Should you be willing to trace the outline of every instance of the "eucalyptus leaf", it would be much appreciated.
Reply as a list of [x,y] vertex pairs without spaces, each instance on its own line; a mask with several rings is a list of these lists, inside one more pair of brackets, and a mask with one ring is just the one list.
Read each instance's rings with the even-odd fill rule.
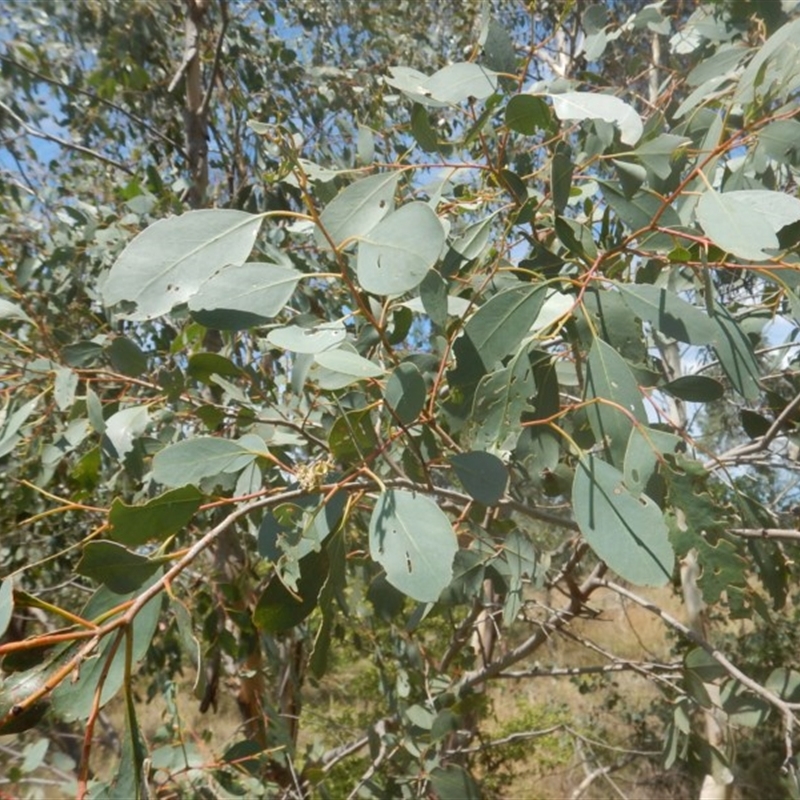
[[596,554],[621,577],[636,585],[651,586],[663,586],[671,580],[676,558],[669,539],[668,530],[658,506],[646,496],[632,493],[625,485],[623,473],[590,454],[581,458],[578,464],[572,490],[572,499],[576,520],[583,535]]
[[[296,270],[278,264],[249,262],[244,264],[225,266],[202,283],[188,302],[189,309],[202,324],[219,328],[244,328],[275,316],[282,310],[291,297],[301,276]],[[241,320],[238,324],[212,324],[214,320],[213,313],[220,317],[223,311],[230,317]]]
[[242,264],[251,252],[262,223],[260,216],[229,209],[191,211],[179,216],[155,222],[138,235],[125,249],[112,266],[102,290],[104,303],[110,307],[127,304],[116,312],[121,318],[140,321],[151,319],[167,314],[176,306],[189,300],[205,281],[227,264]]
[[641,137],[644,129],[641,118],[631,106],[615,96],[588,92],[565,92],[550,95],[556,116],[562,120],[600,119],[615,124],[620,132],[622,142],[629,145],[635,145]]
[[251,442],[236,441],[217,437],[197,436],[168,446],[157,453],[153,460],[153,479],[166,486],[180,487],[190,485],[198,486],[203,479],[226,473],[238,473],[250,464],[265,448],[262,440],[261,447],[254,451],[246,446]]
[[394,196],[400,175],[397,171],[373,175],[356,181],[345,188],[326,207],[320,216],[321,230],[317,230],[315,235],[318,243],[322,246],[327,245],[329,239],[337,249],[346,241],[362,236],[376,226],[394,207]]
[[696,209],[697,218],[706,233],[718,247],[742,259],[762,262],[773,257],[767,250],[775,251],[779,249],[778,232],[784,227],[800,220],[800,200],[786,193],[762,190],[744,190],[719,193],[710,188],[701,196]]
[[373,228],[360,237],[357,259],[357,271],[359,283],[366,291],[379,295],[395,295],[402,294],[418,286],[438,259],[444,244],[444,231],[436,215],[426,203],[412,202],[391,213]]
[[507,468],[499,458],[491,453],[475,451],[450,456],[450,461],[457,476],[467,492],[476,500],[485,505],[495,505],[504,495],[509,477]]
[[435,602],[451,581],[453,560],[458,548],[457,540],[447,517],[430,498],[406,491],[388,490],[380,495],[371,516],[369,530],[370,556],[385,569],[388,582],[408,596],[421,602]]

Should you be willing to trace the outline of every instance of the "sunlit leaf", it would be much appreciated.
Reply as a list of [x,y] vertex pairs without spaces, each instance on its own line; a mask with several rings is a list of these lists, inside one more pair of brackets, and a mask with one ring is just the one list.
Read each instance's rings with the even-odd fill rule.
[[147,320],[166,314],[179,304],[186,303],[205,281],[227,264],[242,264],[250,254],[262,222],[262,217],[236,210],[216,209],[191,211],[179,216],[156,222],[139,234],[125,249],[113,265],[102,289],[104,302],[108,306],[127,304],[116,311],[119,317],[132,320]]
[[189,300],[188,307],[200,324],[221,329],[236,329],[249,327],[278,314],[290,299],[301,276],[296,270],[276,264],[248,262],[244,264],[226,266],[208,278]]
[[499,360],[512,353],[525,337],[537,318],[546,297],[546,286],[526,284],[502,291],[493,297],[478,310],[465,324],[465,335],[469,338],[478,354],[485,370],[490,371]]
[[304,327],[297,324],[271,330],[266,338],[268,342],[277,347],[299,353],[313,354],[336,348],[346,339],[347,332],[345,326],[340,322],[327,322],[309,327]]
[[3,298],[0,298],[0,320],[7,319],[16,319],[29,322],[30,319],[23,309],[16,304],[9,301]]
[[357,259],[357,271],[359,283],[366,291],[379,295],[395,295],[404,293],[419,285],[439,258],[445,239],[443,228],[436,215],[427,203],[411,202],[390,214],[360,238]]
[[763,261],[773,257],[766,251],[779,249],[778,232],[785,226],[800,220],[800,200],[786,193],[761,190],[744,190],[719,193],[710,188],[701,196],[696,209],[697,218],[706,233],[718,247],[742,259],[757,261]]
[[114,457],[121,460],[132,450],[136,439],[143,434],[150,422],[149,412],[145,406],[135,406],[130,408],[122,409],[111,416],[106,420],[105,427],[104,441],[107,445],[106,450]]
[[643,123],[637,112],[629,105],[615,96],[588,92],[566,92],[561,94],[550,95],[555,113],[561,120],[601,119],[616,125],[620,132],[622,143],[636,145],[643,132]]
[[320,217],[320,223],[324,232],[318,229],[315,235],[319,244],[323,246],[327,245],[328,237],[335,247],[339,247],[347,240],[364,235],[377,225],[394,207],[394,195],[400,176],[399,172],[386,172],[366,177],[351,184],[343,190],[326,206]]
[[204,479],[224,473],[236,473],[248,466],[265,448],[262,440],[261,447],[255,450],[251,449],[254,442],[243,439],[236,441],[217,437],[197,436],[166,447],[157,453],[153,460],[153,479],[166,486],[182,487],[190,484],[196,486]]

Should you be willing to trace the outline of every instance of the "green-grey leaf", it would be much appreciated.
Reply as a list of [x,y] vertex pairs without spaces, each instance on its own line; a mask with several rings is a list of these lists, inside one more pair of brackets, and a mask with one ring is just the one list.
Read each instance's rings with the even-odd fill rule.
[[163,541],[173,534],[181,530],[189,521],[201,503],[202,496],[194,486],[185,486],[162,494],[140,505],[127,505],[117,497],[113,502],[108,516],[111,526],[110,539],[129,546],[141,545],[152,540]]
[[508,470],[501,460],[496,456],[486,452],[474,451],[468,453],[456,454],[449,459],[461,483],[470,496],[484,505],[494,505],[502,498],[505,492],[508,480]]
[[240,327],[249,327],[247,318],[252,317],[254,321],[249,324],[276,316],[290,299],[301,274],[294,269],[271,263],[249,263],[226,266],[208,278],[189,300],[188,308],[203,325],[202,312],[208,317],[208,312],[239,312],[242,320]]
[[662,133],[656,137],[640,144],[633,152],[638,156],[640,160],[660,178],[666,181],[672,170],[672,162],[679,150],[680,150],[692,141],[690,139],[672,134]]
[[550,95],[555,113],[561,120],[601,119],[616,125],[620,132],[622,142],[629,145],[636,145],[644,130],[641,118],[632,107],[615,96],[588,92],[566,92],[561,94]]
[[[346,240],[364,235],[377,225],[394,207],[394,194],[401,174],[397,172],[389,172],[370,176],[352,183],[339,193],[326,207],[319,218],[322,227],[337,249]],[[328,240],[321,230],[317,230],[315,234],[319,246],[328,246]]]
[[14,604],[13,593],[13,582],[12,578],[8,577],[0,581],[0,637],[4,636],[12,617]]
[[346,338],[347,332],[345,326],[340,322],[327,322],[311,327],[304,327],[297,325],[291,325],[271,330],[266,338],[268,342],[277,347],[298,353],[315,354],[338,347]]
[[572,493],[572,499],[576,520],[583,536],[598,556],[621,577],[637,585],[662,586],[671,580],[675,558],[662,513],[654,502],[645,496],[632,494],[625,485],[622,473],[610,465],[588,454],[578,462]]
[[397,416],[402,424],[407,425],[415,421],[424,406],[426,397],[426,387],[425,382],[417,367],[413,363],[403,362],[396,367],[387,381],[385,393],[385,400]]
[[0,298],[0,320],[5,319],[17,319],[29,322],[31,321],[29,316],[17,305],[3,298]]
[[588,356],[585,395],[587,400],[598,400],[587,407],[587,415],[596,438],[608,446],[612,462],[621,466],[631,429],[636,421],[646,424],[647,418],[637,382],[625,360],[609,345],[600,339],[595,339]]
[[634,427],[631,431],[624,457],[624,479],[627,487],[634,493],[640,493],[644,492],[661,459],[661,455],[674,453],[681,443],[681,439],[676,435],[652,428],[644,428]]
[[236,210],[215,209],[191,211],[180,216],[158,221],[141,232],[125,249],[113,265],[102,289],[103,300],[108,307],[123,303],[135,304],[135,309],[123,308],[118,314],[123,318],[133,320],[148,320],[168,313],[177,305],[187,302],[203,283],[225,265],[243,263],[250,254],[262,222],[262,217]]
[[115,370],[131,377],[138,377],[147,371],[147,358],[140,348],[130,339],[123,336],[115,336],[106,349],[106,352]]
[[34,398],[8,414],[0,425],[0,458],[12,451],[21,437],[19,431],[35,410],[38,404],[39,398]]
[[667,290],[644,284],[642,285],[619,285],[624,301],[637,316],[651,324],[656,330],[673,339],[698,346],[714,344],[718,336],[718,328],[705,312],[683,300],[674,293]]
[[66,411],[70,409],[73,404],[78,383],[78,375],[73,370],[64,367],[60,367],[55,370],[54,390],[53,394],[56,404],[61,411]]
[[[111,634],[103,639],[98,651],[82,663],[77,679],[64,681],[55,688],[52,694],[53,709],[57,716],[67,721],[87,718],[92,710],[99,681],[105,678],[100,698],[100,706],[108,702],[122,687],[126,674],[126,648],[124,642],[118,647],[109,666],[107,662],[115,634]],[[132,626],[132,643],[131,654],[133,667],[144,657],[150,645],[160,617],[163,595],[159,594],[145,604],[134,620]],[[140,590],[122,595],[113,592],[106,586],[102,586],[92,597],[81,614],[85,619],[95,619],[102,613],[116,607],[127,599],[134,599]],[[159,570],[145,585],[150,585],[161,576]]]
[[[676,211],[670,206],[666,206],[663,198],[654,192],[642,191],[629,198],[619,191],[617,186],[602,181],[600,185],[603,196],[628,229],[632,232],[640,232],[640,242],[647,247],[657,251],[665,252],[674,249],[674,236],[657,231],[648,231],[656,214],[660,214],[659,225],[673,229],[683,228],[681,220]],[[616,162],[618,166],[623,162]]]
[[[214,437],[197,436],[166,447],[155,455],[152,466],[154,479],[163,485],[178,487],[190,485],[198,485],[203,479],[224,473],[233,473],[241,471],[259,455],[247,446],[252,443]],[[262,441],[260,450],[265,449]]]
[[341,349],[327,350],[316,354],[314,358],[319,365],[333,372],[352,377],[358,380],[379,377],[384,374],[384,370],[377,364],[349,350]]
[[526,348],[522,348],[506,367],[482,377],[476,390],[473,402],[472,411],[465,436],[474,449],[508,449],[519,436],[521,416],[535,390],[535,383],[532,369]]
[[742,73],[734,99],[734,103],[748,103],[754,100],[759,89],[771,88],[774,81],[786,91],[792,88],[792,77],[796,78],[799,61],[798,56],[800,49],[800,19],[796,19],[779,28],[765,43],[756,49],[755,55]]
[[724,388],[722,384],[711,378],[701,375],[686,375],[664,384],[663,389],[674,396],[689,402],[705,403],[721,399],[724,394]]
[[738,393],[747,400],[754,401],[759,398],[761,391],[759,383],[760,377],[760,369],[751,344],[740,324],[731,318],[722,308],[718,307],[714,317],[717,329],[714,344],[715,350],[724,371]]
[[420,284],[441,253],[445,238],[444,231],[438,218],[430,206],[422,202],[411,202],[390,214],[360,238],[357,259],[357,271],[359,283],[366,291],[379,295],[396,295],[409,291]]
[[80,574],[108,587],[113,593],[124,594],[138,590],[161,566],[160,562],[132,552],[120,544],[108,541],[91,541],[84,546],[82,556],[75,569]]
[[546,129],[550,127],[551,121],[549,106],[541,97],[523,94],[512,96],[507,105],[505,119],[507,126],[514,131],[527,135],[534,135],[537,131]]
[[452,249],[468,260],[476,259],[484,250],[490,239],[492,226],[495,217],[499,212],[495,212],[487,217],[468,226],[458,237],[452,244]]
[[705,232],[718,247],[744,260],[763,261],[773,257],[764,250],[776,250],[780,247],[777,234],[783,227],[800,220],[800,200],[783,192],[760,190],[744,190],[728,192],[721,194],[709,188],[699,199],[696,210],[697,219]]
[[389,490],[381,494],[371,515],[369,535],[370,554],[386,571],[388,582],[408,596],[421,602],[435,602],[442,591],[451,582],[453,560],[458,548],[457,540],[447,517],[432,500],[424,496],[400,490]]
[[485,370],[490,371],[498,361],[511,354],[523,340],[536,320],[546,297],[547,286],[526,284],[502,291],[488,300],[465,324],[465,334],[471,341],[478,353]]
[[469,99],[483,100],[495,92],[497,84],[497,77],[493,71],[473,62],[460,62],[443,67],[426,80],[424,87],[425,92],[433,99],[450,105],[459,103]]
[[473,778],[463,767],[453,764],[443,766],[437,766],[430,773],[431,784],[436,797],[440,800],[479,800],[483,796],[480,788]]
[[144,433],[150,421],[149,413],[146,406],[136,406],[118,411],[106,420],[104,441],[110,454],[121,461],[133,448],[135,440]]
[[784,164],[790,164],[794,166],[800,166],[800,122],[794,119],[787,119],[783,120],[777,120],[767,125],[758,132],[759,144],[769,156]]

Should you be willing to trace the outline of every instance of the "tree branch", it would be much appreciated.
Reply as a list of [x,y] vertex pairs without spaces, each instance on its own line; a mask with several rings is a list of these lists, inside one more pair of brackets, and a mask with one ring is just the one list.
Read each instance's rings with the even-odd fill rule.
[[24,131],[30,136],[51,142],[67,149],[81,153],[124,172],[129,175],[135,175],[134,171],[124,164],[82,145],[69,141],[53,134],[49,134],[30,125],[13,111],[9,106],[0,101],[0,108],[19,124]]

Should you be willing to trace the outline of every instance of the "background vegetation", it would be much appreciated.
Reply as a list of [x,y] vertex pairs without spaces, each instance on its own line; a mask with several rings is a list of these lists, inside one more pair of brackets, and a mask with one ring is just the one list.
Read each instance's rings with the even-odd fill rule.
[[2,541],[0,734],[6,796],[148,797],[751,797],[800,795],[794,751],[800,692],[794,612],[798,506],[800,149],[800,19],[797,2],[374,2],[369,1],[6,2],[0,48],[0,440]]

